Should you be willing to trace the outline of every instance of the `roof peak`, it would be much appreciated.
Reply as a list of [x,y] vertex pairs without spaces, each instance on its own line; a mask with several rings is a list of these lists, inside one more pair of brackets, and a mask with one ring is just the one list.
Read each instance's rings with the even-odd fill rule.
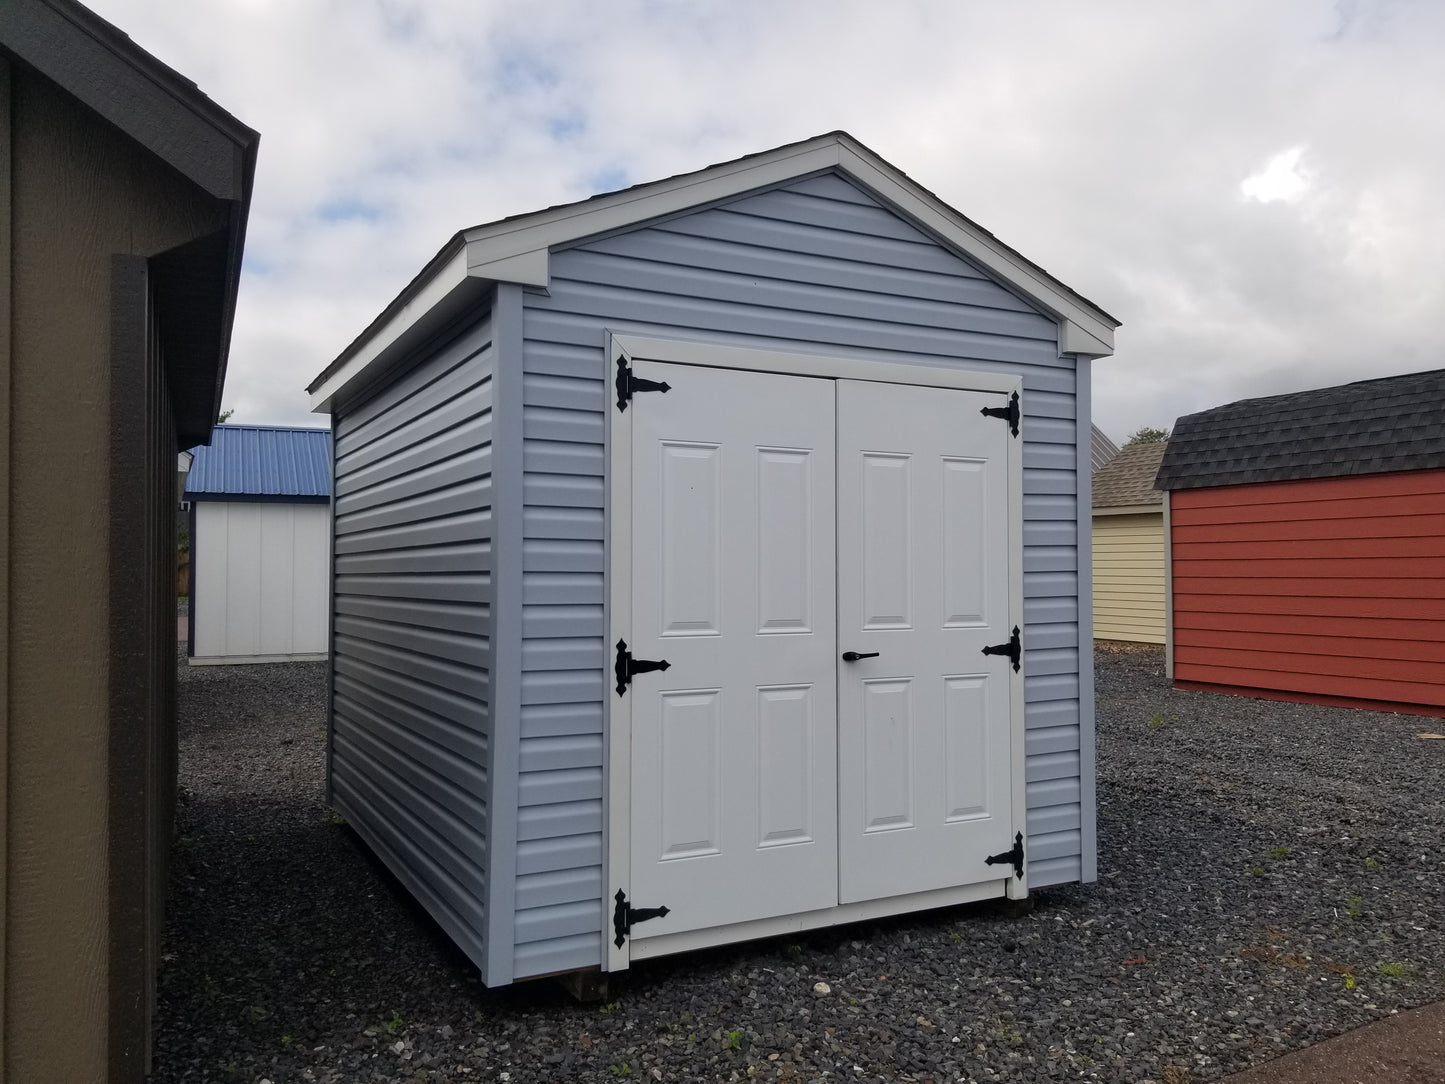
[[971,220],[844,131],[836,131],[695,170],[459,231],[365,330],[309,386],[313,410],[329,412],[337,395],[369,383],[374,373],[406,355],[408,349],[484,303],[494,285],[502,283],[545,289],[550,283],[550,252],[592,237],[619,232],[830,172],[844,177],[948,250],[966,259],[1058,322],[1059,353],[1097,357],[1112,354],[1116,319]]

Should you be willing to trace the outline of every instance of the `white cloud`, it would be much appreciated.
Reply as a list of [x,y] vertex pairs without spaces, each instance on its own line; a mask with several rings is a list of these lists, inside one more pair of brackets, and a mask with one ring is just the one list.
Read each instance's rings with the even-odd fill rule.
[[1095,418],[1114,437],[1232,399],[1442,365],[1433,338],[1445,293],[1445,112],[1433,107],[1445,97],[1445,6],[1378,1],[1342,7],[1329,0],[1183,5],[1121,0],[1082,5],[1040,0],[1008,5],[874,0],[642,0],[522,2],[518,0],[196,0],[181,6],[142,0],[91,0],[96,9],[263,135],[226,401],[243,421],[311,422],[302,387],[377,314],[453,232],[468,225],[691,169],[839,127],[846,129],[973,219],[1123,320],[1117,356],[1095,364]]
[[1240,185],[1242,194],[1263,204],[1278,201],[1294,202],[1300,199],[1310,187],[1312,177],[1300,166],[1305,148],[1297,146],[1280,152],[1270,158],[1267,164],[1259,171],[1245,178]]

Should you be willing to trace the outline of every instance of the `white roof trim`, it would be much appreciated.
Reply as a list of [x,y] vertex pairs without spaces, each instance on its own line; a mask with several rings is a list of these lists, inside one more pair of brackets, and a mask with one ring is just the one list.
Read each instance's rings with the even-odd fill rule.
[[311,392],[311,407],[314,412],[329,413],[335,395],[344,387],[363,375],[392,346],[409,330],[420,323],[425,315],[440,308],[444,301],[467,284],[466,249],[460,249],[425,281],[417,292],[383,323],[354,346],[355,351],[347,362]]
[[330,376],[312,386],[312,410],[328,411],[337,392],[384,359],[401,337],[460,286],[459,278],[547,287],[550,249],[584,239],[835,168],[880,197],[1060,321],[1059,352],[1099,357],[1113,353],[1114,319],[1050,278],[1046,273],[843,133],[835,133],[690,173],[572,204],[468,229],[461,234],[461,250],[408,288],[373,327],[343,353]]

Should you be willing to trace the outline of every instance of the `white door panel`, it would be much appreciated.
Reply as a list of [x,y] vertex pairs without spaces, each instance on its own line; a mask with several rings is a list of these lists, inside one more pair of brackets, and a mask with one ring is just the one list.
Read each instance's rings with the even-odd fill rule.
[[982,655],[982,647],[1010,639],[1007,473],[1008,426],[979,415],[980,407],[998,405],[999,397],[948,389],[843,381],[838,382],[839,561],[839,650],[878,655],[839,666],[840,902],[850,903],[1001,878],[1001,870],[984,864],[987,855],[1007,850],[1013,833],[1010,788],[1010,663],[1006,657]]
[[[629,936],[638,941],[1003,880],[1013,871],[983,860],[1009,848],[1015,831],[1011,697],[1021,694],[1006,657],[981,650],[1007,641],[1012,627],[1009,482],[1009,425],[978,412],[1003,400],[995,393],[633,361],[634,377],[668,383],[670,391],[641,393],[629,404],[626,643],[638,660],[668,660],[668,670],[637,674],[628,690],[628,903],[669,913],[636,925]],[[841,662],[845,650],[877,656]]]
[[833,390],[830,381],[642,362],[634,365],[635,376],[669,383],[671,391],[636,396],[632,421],[632,653],[637,659],[668,660],[668,670],[637,675],[627,693],[631,710],[631,902],[638,907],[668,906],[669,914],[633,928],[637,939],[834,906],[837,902],[834,488]]

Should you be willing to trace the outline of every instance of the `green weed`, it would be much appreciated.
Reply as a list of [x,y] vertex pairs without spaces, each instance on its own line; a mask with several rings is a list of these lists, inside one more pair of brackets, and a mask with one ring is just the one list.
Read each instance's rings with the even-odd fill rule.
[[1397,962],[1387,962],[1379,964],[1377,969],[1380,974],[1385,977],[1395,979],[1401,979],[1407,977],[1409,973],[1409,969],[1405,964]]

